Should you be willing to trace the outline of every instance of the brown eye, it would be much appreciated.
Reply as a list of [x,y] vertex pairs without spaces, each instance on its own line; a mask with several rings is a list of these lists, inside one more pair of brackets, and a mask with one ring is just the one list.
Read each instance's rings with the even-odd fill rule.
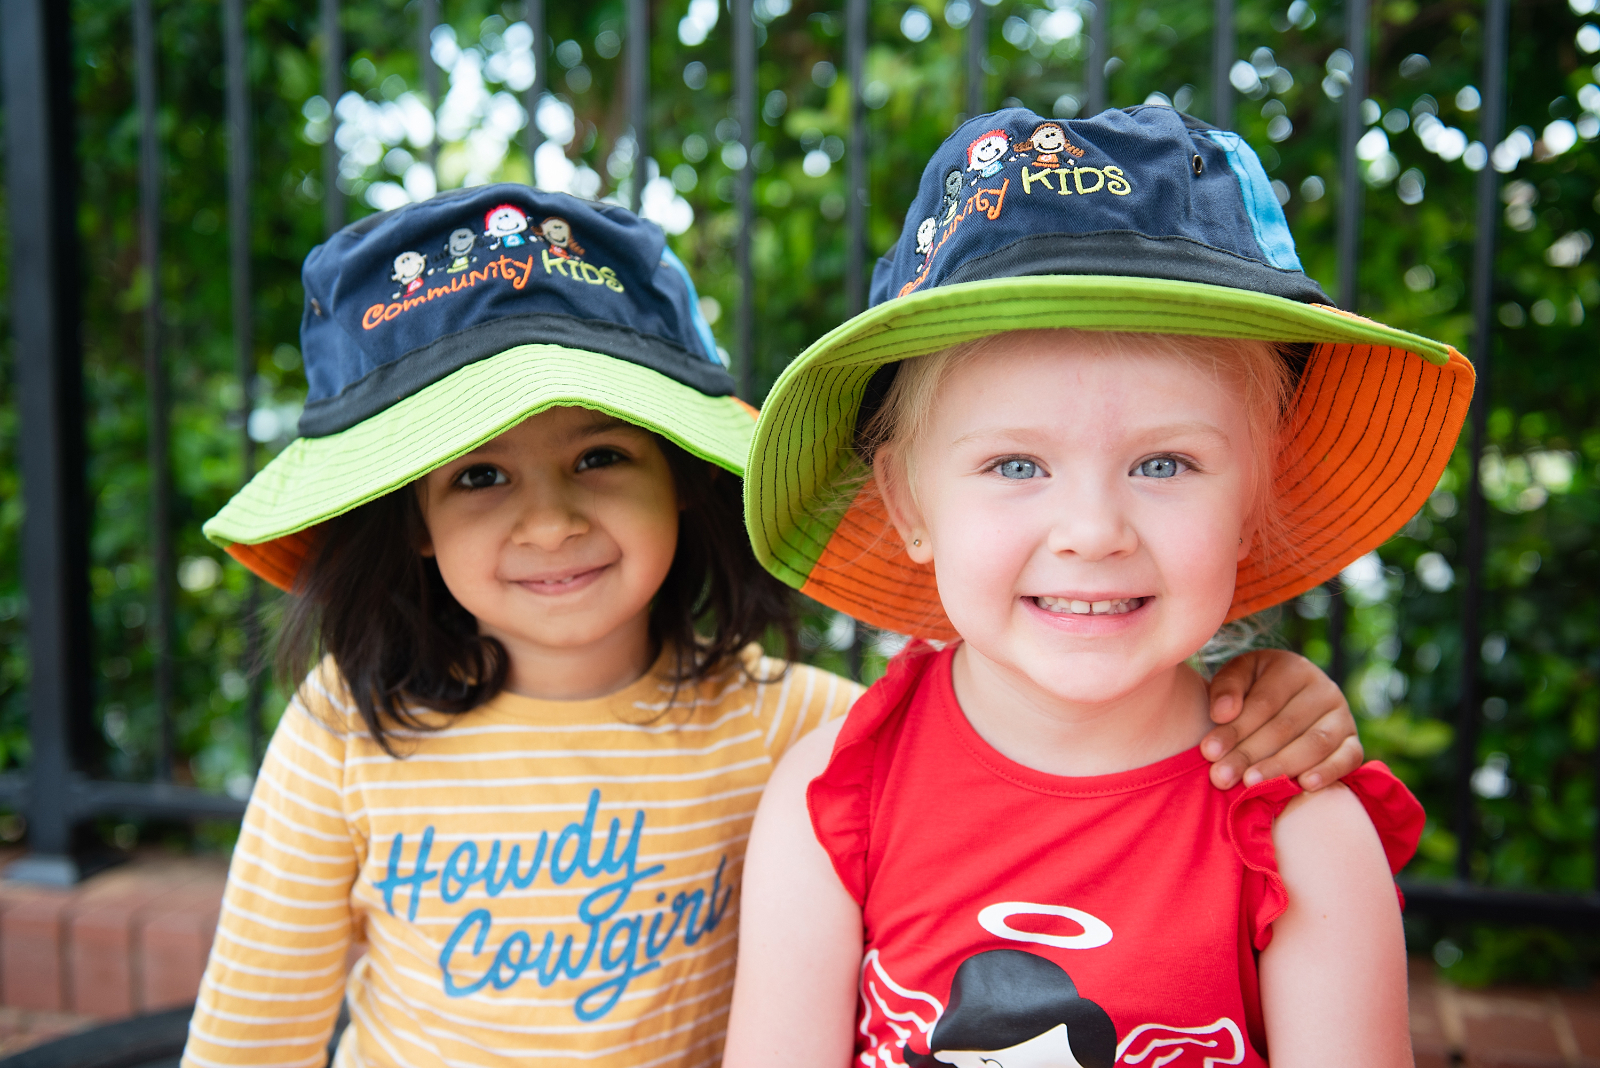
[[481,464],[471,466],[461,472],[455,479],[455,485],[468,489],[485,489],[508,482],[504,472],[492,465]]
[[619,451],[609,448],[596,448],[585,452],[578,462],[576,470],[581,471],[611,466],[621,462],[626,458]]

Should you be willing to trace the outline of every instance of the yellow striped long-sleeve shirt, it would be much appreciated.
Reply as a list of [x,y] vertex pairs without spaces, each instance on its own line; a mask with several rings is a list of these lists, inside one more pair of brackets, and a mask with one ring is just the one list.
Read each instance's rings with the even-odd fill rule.
[[[343,993],[352,1013],[334,1065],[471,1068],[521,1062],[593,1068],[708,1065],[719,1060],[735,961],[738,889],[746,840],[760,792],[781,752],[809,730],[849,709],[860,688],[817,669],[752,658],[754,681],[735,668],[678,694],[654,672],[619,693],[589,701],[551,702],[504,694],[464,716],[428,715],[446,729],[395,733],[402,760],[387,757],[368,735],[331,663],[312,673],[283,717],[269,748],[235,849],[219,928],[192,1022],[183,1068],[319,1067]],[[352,940],[369,948],[346,980],[345,961]]]

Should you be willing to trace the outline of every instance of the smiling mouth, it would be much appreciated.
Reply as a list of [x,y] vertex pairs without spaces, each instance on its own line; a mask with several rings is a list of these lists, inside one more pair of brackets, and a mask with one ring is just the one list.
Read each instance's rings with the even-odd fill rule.
[[1047,612],[1060,615],[1118,615],[1130,613],[1142,606],[1150,598],[1144,597],[1122,598],[1092,601],[1078,600],[1048,596],[1040,596],[1031,598],[1038,607]]
[[577,572],[557,578],[545,579],[529,579],[515,580],[515,584],[533,592],[555,594],[583,585],[603,571],[606,567],[602,566]]

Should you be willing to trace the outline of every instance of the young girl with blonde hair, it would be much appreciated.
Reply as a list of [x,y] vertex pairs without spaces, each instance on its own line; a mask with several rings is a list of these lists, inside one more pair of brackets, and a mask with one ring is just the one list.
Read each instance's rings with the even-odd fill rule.
[[[739,969],[725,1063],[729,1068],[951,1066],[970,1068],[1153,1068],[1157,1065],[1410,1065],[1404,938],[1392,874],[1412,856],[1424,822],[1420,806],[1382,764],[1371,763],[1314,796],[1285,777],[1215,791],[1199,746],[1208,728],[1205,682],[1190,661],[1221,627],[1320,584],[1394,533],[1423,505],[1447,462],[1472,392],[1471,366],[1449,347],[1336,311],[1300,269],[1284,218],[1256,157],[1240,139],[1162,107],[1140,107],[1064,124],[1071,161],[1021,156],[967,184],[961,208],[922,255],[905,237],[874,277],[874,306],[803,353],[774,387],[758,425],[745,510],[758,555],[774,573],[840,609],[920,637],[846,717],[798,743],[773,775],[749,847]],[[1023,137],[1042,120],[1017,108],[968,122],[932,159],[908,222],[933,213],[970,137]]]

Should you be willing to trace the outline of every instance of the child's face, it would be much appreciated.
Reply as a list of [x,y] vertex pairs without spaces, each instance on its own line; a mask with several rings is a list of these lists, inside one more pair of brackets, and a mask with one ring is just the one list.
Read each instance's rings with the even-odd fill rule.
[[908,464],[875,463],[881,487],[912,559],[933,563],[945,612],[972,652],[1056,699],[1091,705],[1117,699],[1194,654],[1222,623],[1230,606],[1238,562],[1247,551],[1252,456],[1241,386],[1184,361],[1155,355],[1105,355],[1081,347],[1083,342],[1041,332],[1016,335],[953,369],[937,395],[925,435],[909,447]]
[[671,566],[677,542],[679,510],[670,467],[654,437],[643,429],[589,409],[565,407],[537,414],[472,452],[425,476],[419,494],[430,543],[423,551],[435,557],[448,590],[478,620],[480,632],[500,639],[512,655],[514,673],[519,650],[544,655],[646,640],[649,605]]

